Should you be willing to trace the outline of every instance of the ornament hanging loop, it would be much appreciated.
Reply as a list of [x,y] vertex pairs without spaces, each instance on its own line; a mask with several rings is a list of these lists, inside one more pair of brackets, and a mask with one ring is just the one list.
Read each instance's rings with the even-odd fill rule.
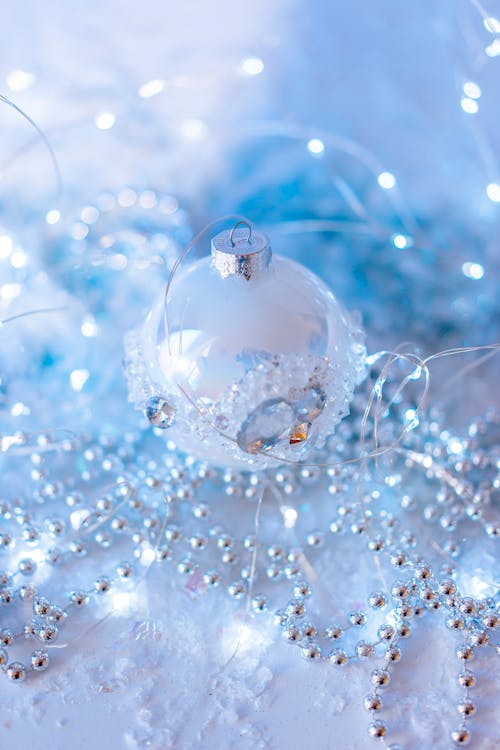
[[241,221],[236,222],[232,228],[229,235],[229,240],[232,247],[235,247],[234,232],[240,227],[247,227],[248,231],[247,243],[250,244],[252,236],[252,226],[248,221],[244,220],[239,220]]

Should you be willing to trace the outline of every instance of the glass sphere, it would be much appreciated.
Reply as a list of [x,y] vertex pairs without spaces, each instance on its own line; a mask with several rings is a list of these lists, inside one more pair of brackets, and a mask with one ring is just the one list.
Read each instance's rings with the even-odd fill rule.
[[271,256],[265,235],[256,235],[256,253],[245,255],[250,239],[236,236],[235,256],[248,259],[234,264],[227,233],[222,233],[229,248],[218,254],[213,242],[212,255],[177,270],[167,291],[151,310],[143,327],[128,337],[126,367],[132,399],[143,408],[154,427],[164,428],[179,448],[218,465],[261,468],[287,460],[304,460],[313,447],[321,447],[347,411],[355,385],[364,377],[366,356],[363,334],[327,287],[315,274],[296,262],[281,256]]

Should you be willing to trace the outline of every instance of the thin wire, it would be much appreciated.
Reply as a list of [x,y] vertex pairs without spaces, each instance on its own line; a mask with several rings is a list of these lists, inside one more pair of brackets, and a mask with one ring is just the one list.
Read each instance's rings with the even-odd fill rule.
[[24,118],[34,129],[42,140],[45,145],[50,157],[56,177],[57,193],[58,197],[61,193],[63,184],[59,165],[54,151],[45,133],[31,117],[27,113],[11,100],[2,94],[0,94],[0,100],[12,108]]

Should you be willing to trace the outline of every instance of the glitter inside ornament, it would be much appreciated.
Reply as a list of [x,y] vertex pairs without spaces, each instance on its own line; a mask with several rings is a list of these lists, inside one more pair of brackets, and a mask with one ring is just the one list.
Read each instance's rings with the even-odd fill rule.
[[218,465],[263,468],[283,460],[303,460],[313,447],[321,447],[348,410],[355,386],[364,378],[366,353],[363,334],[323,282],[309,270],[284,256],[272,256],[267,236],[246,226],[222,232],[212,239],[212,255],[180,268],[173,276],[167,292],[154,306],[141,329],[131,332],[126,339],[126,368],[131,400],[146,413],[153,425],[167,430],[168,437],[184,450]]

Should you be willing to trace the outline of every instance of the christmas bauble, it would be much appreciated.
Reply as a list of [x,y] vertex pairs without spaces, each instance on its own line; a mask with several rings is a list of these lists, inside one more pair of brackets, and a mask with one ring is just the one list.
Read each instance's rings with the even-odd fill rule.
[[321,447],[336,425],[347,413],[355,386],[364,377],[366,353],[363,333],[321,279],[303,266],[283,256],[272,255],[268,237],[244,222],[213,237],[210,255],[179,269],[172,277],[166,293],[155,304],[142,327],[127,336],[126,372],[132,401],[144,411],[153,426],[164,431],[182,449],[215,464],[260,469],[278,462],[305,460],[313,447]]

